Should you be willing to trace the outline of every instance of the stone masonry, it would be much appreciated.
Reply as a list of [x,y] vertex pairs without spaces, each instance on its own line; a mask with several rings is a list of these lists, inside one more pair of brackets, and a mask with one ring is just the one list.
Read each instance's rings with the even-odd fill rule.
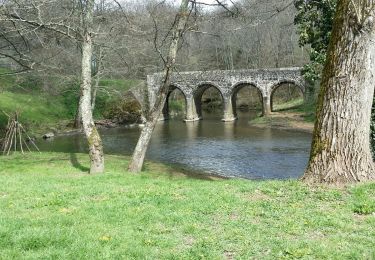
[[[240,88],[250,85],[257,88],[262,95],[263,109],[263,115],[268,116],[271,112],[271,98],[274,91],[283,83],[292,83],[299,87],[305,96],[306,90],[305,81],[301,74],[301,68],[280,68],[278,69],[235,70],[225,71],[202,71],[174,73],[171,77],[170,93],[176,88],[181,90],[185,97],[186,101],[186,121],[195,121],[201,119],[201,98],[204,91],[210,87],[215,87],[221,94],[224,106],[223,117],[222,121],[232,121],[236,119],[235,97]],[[162,77],[162,73],[157,73],[147,76],[147,86],[148,90],[149,104],[153,105],[155,101],[157,93],[161,85]],[[168,118],[168,99],[163,114],[164,118]]]

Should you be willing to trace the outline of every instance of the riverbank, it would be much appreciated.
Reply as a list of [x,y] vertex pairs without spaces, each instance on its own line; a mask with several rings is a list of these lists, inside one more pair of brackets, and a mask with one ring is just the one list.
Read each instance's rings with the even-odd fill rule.
[[[77,82],[62,82],[57,78],[43,78],[43,79],[26,74],[27,75],[0,75],[0,138],[5,130],[8,120],[8,116],[18,111],[20,122],[28,132],[30,136],[38,138],[47,133],[64,133],[74,130],[73,125],[74,119],[76,115],[79,98],[79,86]],[[130,101],[126,103],[124,108],[124,97],[129,89],[140,86],[142,81],[134,79],[102,79],[99,84],[101,91],[99,91],[96,100],[95,110],[93,112],[95,118],[106,127],[110,124],[116,125],[108,120],[116,121],[120,120],[124,121],[124,118],[118,118],[121,116],[125,117],[129,114],[126,105],[133,107],[131,111],[140,109]],[[0,74],[8,71],[0,68]]]
[[270,116],[264,117],[259,117],[255,119],[250,121],[250,125],[255,127],[264,128],[273,128],[285,130],[295,130],[310,133],[312,133],[314,128],[314,123],[311,121],[306,121],[305,117],[305,113],[301,112],[293,111],[284,111],[282,112],[272,112]]
[[297,181],[255,181],[196,177],[161,164],[147,163],[145,172],[141,174],[130,174],[125,171],[129,159],[118,156],[106,156],[106,174],[92,176],[88,175],[88,156],[83,154],[41,153],[0,157],[0,209],[0,259],[42,258],[93,259],[103,258],[149,259],[223,259],[248,258],[263,259],[288,258],[353,258],[370,259],[375,257],[374,241],[375,233],[375,184],[369,184],[337,189],[321,187],[309,187]]

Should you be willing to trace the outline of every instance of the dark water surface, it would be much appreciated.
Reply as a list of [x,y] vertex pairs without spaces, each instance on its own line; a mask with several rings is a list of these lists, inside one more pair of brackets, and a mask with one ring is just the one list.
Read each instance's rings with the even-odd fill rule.
[[[311,134],[273,129],[261,129],[249,126],[248,120],[252,115],[248,113],[242,113],[239,120],[225,123],[220,121],[220,116],[214,115],[206,116],[204,120],[192,123],[185,123],[181,120],[176,119],[159,123],[155,129],[147,155],[147,159],[173,164],[195,171],[234,177],[240,177],[254,179],[276,179],[297,178],[301,176],[307,164],[311,140]],[[105,153],[130,155],[135,147],[140,132],[138,128],[131,129],[121,128],[100,130],[104,141]],[[71,136],[60,136],[48,141],[42,141],[37,144],[42,151],[68,152],[87,152],[86,142],[80,134]]]

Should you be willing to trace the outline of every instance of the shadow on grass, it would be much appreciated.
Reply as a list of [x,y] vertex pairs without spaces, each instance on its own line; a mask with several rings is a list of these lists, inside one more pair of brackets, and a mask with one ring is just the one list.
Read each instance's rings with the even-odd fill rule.
[[212,174],[207,173],[198,171],[194,171],[177,165],[165,165],[160,163],[152,162],[146,162],[144,168],[144,169],[147,173],[148,172],[152,171],[155,176],[155,173],[160,173],[160,175],[167,175],[170,179],[181,178],[195,179],[199,180],[212,181],[227,179],[229,179],[228,177]]
[[89,168],[84,166],[79,162],[76,154],[74,153],[70,153],[70,160],[73,167],[83,172],[88,172],[90,169]]

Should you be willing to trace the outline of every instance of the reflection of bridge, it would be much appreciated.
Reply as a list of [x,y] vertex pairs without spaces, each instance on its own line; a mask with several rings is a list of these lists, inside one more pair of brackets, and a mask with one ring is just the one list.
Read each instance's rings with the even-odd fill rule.
[[[223,100],[224,108],[224,114],[223,121],[232,121],[236,119],[236,96],[238,91],[242,88],[247,86],[256,87],[262,96],[263,110],[263,114],[267,115],[271,113],[271,102],[274,91],[283,83],[290,83],[295,85],[300,88],[303,94],[305,94],[305,82],[301,74],[301,68],[281,68],[279,69],[268,69],[228,71],[204,71],[176,73],[171,76],[171,83],[170,92],[177,88],[182,92],[185,97],[186,105],[186,121],[192,121],[199,120],[202,114],[201,109],[201,99],[205,90],[211,87],[216,88],[220,93]],[[149,100],[150,104],[154,104],[157,92],[161,85],[162,79],[162,74],[157,73],[148,76],[147,80]],[[166,118],[168,115],[168,99],[163,113]]]

